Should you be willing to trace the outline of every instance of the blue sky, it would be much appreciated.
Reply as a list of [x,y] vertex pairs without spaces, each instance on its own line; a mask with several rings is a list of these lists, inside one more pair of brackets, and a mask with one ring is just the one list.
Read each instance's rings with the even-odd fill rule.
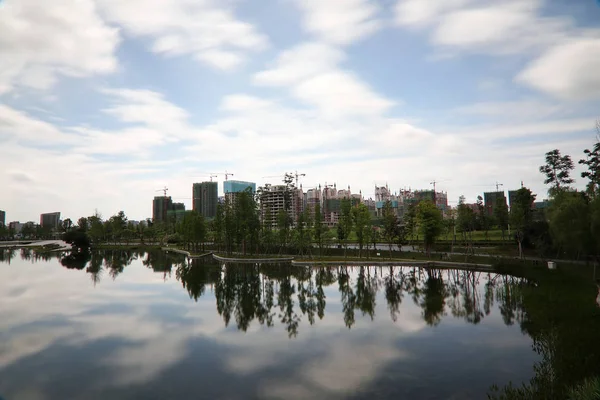
[[[266,1],[220,0],[57,0],[40,7],[36,0],[4,0],[0,9],[0,150],[0,209],[7,210],[7,220],[37,220],[39,213],[58,210],[71,219],[99,210],[106,218],[122,209],[133,219],[149,218],[154,191],[167,185],[170,195],[191,206],[191,184],[207,178],[209,172],[234,172],[234,178],[264,183],[272,176],[295,170],[305,173],[304,189],[328,182],[371,196],[374,184],[389,184],[391,188],[429,188],[434,178],[454,202],[461,194],[471,200],[498,181],[507,189],[519,187],[521,180],[543,199],[546,189],[537,167],[543,163],[545,152],[556,148],[578,160],[595,139],[594,121],[600,116],[600,8],[595,0],[445,0],[270,0]],[[585,186],[580,177],[575,185]]]

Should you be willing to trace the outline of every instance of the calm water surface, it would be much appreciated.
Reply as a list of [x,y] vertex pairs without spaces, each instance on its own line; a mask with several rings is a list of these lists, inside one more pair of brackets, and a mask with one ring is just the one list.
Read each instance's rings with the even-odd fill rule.
[[375,267],[301,268],[288,265],[226,265],[193,261],[157,253],[110,251],[92,254],[90,258],[37,258],[21,250],[2,253],[0,265],[0,398],[7,400],[36,399],[485,399],[492,385],[504,386],[510,382],[520,385],[535,377],[534,367],[545,361],[544,353],[536,351],[532,338],[522,326],[528,320],[522,292],[535,289],[536,284],[524,278],[456,270],[431,270],[403,267]]

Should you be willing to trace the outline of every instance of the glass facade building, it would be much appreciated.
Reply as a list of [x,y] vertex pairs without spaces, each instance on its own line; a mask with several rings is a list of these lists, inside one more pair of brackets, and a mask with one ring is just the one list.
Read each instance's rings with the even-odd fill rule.
[[256,192],[256,183],[252,182],[234,180],[223,181],[223,188],[225,194],[230,193],[236,193],[245,191],[247,188],[251,188],[253,194]]

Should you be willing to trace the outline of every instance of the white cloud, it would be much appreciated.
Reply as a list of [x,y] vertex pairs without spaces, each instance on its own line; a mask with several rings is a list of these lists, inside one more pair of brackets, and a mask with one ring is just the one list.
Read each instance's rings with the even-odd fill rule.
[[190,54],[199,60],[217,68],[226,70],[239,66],[247,53],[260,50],[268,46],[268,39],[252,25],[238,19],[227,5],[216,0],[197,1],[181,0],[168,1],[156,0],[132,0],[128,1],[112,0],[97,0],[101,9],[109,20],[122,26],[127,33],[134,36],[148,37],[154,41],[151,47],[153,52],[170,56]]
[[517,81],[555,97],[568,100],[583,100],[600,98],[600,57],[600,36],[595,38],[578,38],[566,43],[562,43],[552,47],[532,62],[516,77]]
[[119,42],[118,30],[107,26],[99,16],[92,0],[55,0],[51,5],[41,6],[37,0],[23,0],[21,1],[7,1],[2,4],[0,23],[0,52],[2,56],[0,63],[0,94],[13,90],[15,86],[24,86],[36,89],[46,89],[52,86],[59,75],[79,77],[114,72],[117,66],[117,61],[114,53]]
[[600,98],[600,79],[596,72],[600,67],[600,29],[585,29],[578,27],[573,17],[566,15],[551,17],[544,14],[544,7],[550,1],[538,0],[507,0],[500,2],[490,2],[482,0],[453,0],[446,2],[436,2],[429,0],[398,0],[396,7],[396,21],[400,26],[428,28],[430,35],[430,41],[443,57],[461,52],[495,55],[527,55],[534,58],[516,77],[514,81],[564,100],[584,100]]
[[380,115],[395,104],[374,92],[370,87],[354,74],[339,68],[338,64],[346,57],[339,49],[320,43],[303,43],[291,49],[283,51],[275,62],[273,67],[254,75],[253,80],[257,85],[284,86],[290,90],[291,95],[307,104],[315,107],[322,113],[325,118],[339,118],[354,115]]
[[366,0],[330,0],[326,1],[316,0],[296,0],[297,4],[305,12],[303,24],[305,30],[313,34],[320,39],[333,44],[346,45],[370,35],[379,29],[382,24],[378,18],[379,8],[375,2]]
[[272,67],[260,72],[256,73],[253,78],[254,83],[261,85],[283,86],[299,82],[303,79],[308,78],[333,69],[342,61],[345,59],[344,53],[340,50],[327,44],[315,42],[310,42],[298,45],[290,49],[282,51],[274,63]]
[[351,73],[342,71],[333,71],[321,74],[298,83],[291,91],[298,98],[309,104],[315,105],[325,116],[335,118],[350,115],[378,115],[383,113],[393,105],[391,101],[384,99],[374,92],[364,83]]

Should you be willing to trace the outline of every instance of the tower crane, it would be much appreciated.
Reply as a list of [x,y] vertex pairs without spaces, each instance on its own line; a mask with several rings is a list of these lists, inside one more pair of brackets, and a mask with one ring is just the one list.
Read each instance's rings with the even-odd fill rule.
[[269,176],[264,176],[261,178],[283,178],[287,175],[289,176],[290,175],[295,178],[295,186],[298,187],[298,183],[299,177],[302,177],[307,175],[303,173],[298,173],[298,171],[293,172],[295,173],[281,175]]
[[225,173],[222,174],[225,176],[225,180],[227,181],[229,176],[233,176],[235,174],[231,173],[228,173],[226,169]]
[[167,195],[167,191],[169,190],[166,186],[164,187],[163,188],[163,189],[154,190],[157,192],[162,191],[164,193],[164,197],[168,196]]

